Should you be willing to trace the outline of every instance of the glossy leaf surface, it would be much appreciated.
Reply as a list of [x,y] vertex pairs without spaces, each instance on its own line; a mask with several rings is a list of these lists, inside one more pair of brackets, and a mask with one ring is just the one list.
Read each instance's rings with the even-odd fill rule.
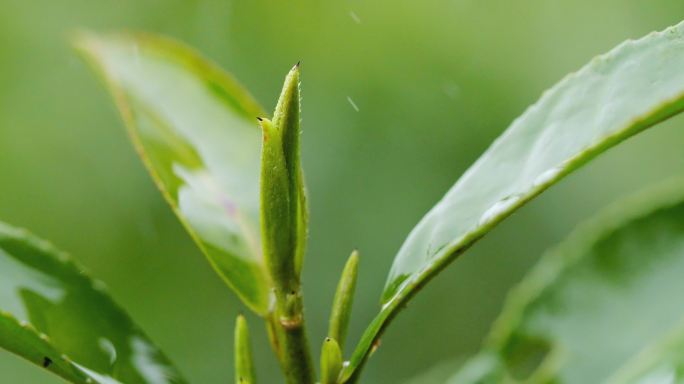
[[499,222],[561,178],[595,156],[627,138],[681,111],[684,106],[684,31],[683,24],[635,41],[625,42],[610,52],[594,59],[579,71],[568,76],[549,90],[505,131],[411,232],[395,259],[383,294],[381,311],[364,334],[345,373],[347,378],[364,361],[371,346],[388,322],[414,293],[432,277]]
[[629,377],[649,373],[643,370],[632,373],[638,367],[651,365],[648,355],[660,355],[655,361],[660,369],[672,371],[672,363],[681,364],[684,350],[673,356],[656,352],[673,343],[672,332],[681,332],[684,315],[684,301],[677,299],[677,293],[684,290],[684,184],[679,182],[667,188],[618,205],[598,219],[582,227],[560,246],[545,256],[542,260],[513,292],[495,326],[481,355],[471,361],[461,373],[452,380],[452,384],[508,382],[512,381],[548,383],[634,383]]
[[[46,243],[25,232],[0,223],[0,346],[74,383],[124,384],[168,384],[185,382],[171,364],[104,291],[102,283],[90,279],[65,255]],[[4,381],[0,371],[0,382]]]
[[143,35],[119,35],[103,37],[84,35],[77,40],[77,45],[105,78],[128,127],[130,134],[148,169],[175,212],[219,274],[254,311],[263,314],[268,310],[270,284],[263,264],[259,228],[259,175],[261,134],[254,118],[263,114],[262,109],[231,77],[184,46],[162,38]]

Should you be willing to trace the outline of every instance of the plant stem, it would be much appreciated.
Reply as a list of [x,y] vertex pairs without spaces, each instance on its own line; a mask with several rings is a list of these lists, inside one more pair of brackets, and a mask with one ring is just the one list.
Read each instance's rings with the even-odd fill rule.
[[270,317],[271,326],[274,330],[277,341],[276,350],[287,384],[315,384],[315,374],[305,327],[301,289],[286,292],[276,293],[276,307],[274,316]]

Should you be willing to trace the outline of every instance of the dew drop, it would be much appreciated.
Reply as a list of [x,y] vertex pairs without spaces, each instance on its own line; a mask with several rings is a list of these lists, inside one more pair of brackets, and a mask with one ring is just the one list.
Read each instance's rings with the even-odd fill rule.
[[513,206],[518,203],[520,199],[520,195],[511,195],[497,202],[488,209],[484,213],[480,218],[479,225],[487,225],[506,212]]
[[103,351],[108,355],[109,359],[109,363],[112,365],[116,362],[117,356],[117,351],[113,343],[109,340],[105,338],[100,338],[98,341],[99,346],[102,351]]
[[[396,293],[392,298],[383,304],[382,304],[381,308],[381,312],[385,311],[386,310],[393,305],[393,303],[396,299]],[[397,291],[401,290],[401,287],[397,290]]]
[[556,178],[561,172],[562,168],[558,167],[554,167],[543,172],[534,180],[533,185],[536,187],[546,185]]
[[92,283],[92,286],[94,290],[102,292],[106,291],[107,287],[105,283],[103,281],[95,279]]

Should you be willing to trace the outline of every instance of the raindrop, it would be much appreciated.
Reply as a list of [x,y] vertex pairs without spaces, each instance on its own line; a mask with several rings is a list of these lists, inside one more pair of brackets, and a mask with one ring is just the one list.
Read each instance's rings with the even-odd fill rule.
[[539,186],[546,185],[556,178],[562,171],[562,167],[554,167],[543,172],[537,176],[533,182],[533,186],[537,187]]
[[488,209],[484,213],[480,218],[479,225],[486,225],[490,223],[508,211],[512,207],[520,201],[520,195],[511,195],[497,202]]
[[94,279],[92,282],[92,286],[94,290],[102,292],[106,291],[107,287],[105,283],[104,282],[100,280]]
[[354,101],[353,101],[351,97],[347,96],[347,99],[350,104],[356,112],[358,112],[360,111],[358,107]]
[[385,303],[381,306],[381,312],[385,311],[385,310],[391,306],[393,302],[395,297],[392,298],[392,299]]
[[100,349],[106,353],[108,355],[109,359],[109,363],[113,365],[116,361],[117,357],[117,352],[115,347],[113,343],[109,340],[105,338],[101,338],[98,340]]
[[351,11],[350,10],[349,14],[353,21],[358,24],[361,24],[361,20],[357,14],[355,12]]

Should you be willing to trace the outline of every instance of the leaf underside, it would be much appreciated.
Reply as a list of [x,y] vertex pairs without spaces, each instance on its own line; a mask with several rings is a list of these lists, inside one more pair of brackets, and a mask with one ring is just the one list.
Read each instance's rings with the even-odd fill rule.
[[396,256],[383,293],[381,310],[362,337],[343,376],[348,380],[365,360],[372,344],[389,322],[417,290],[493,227],[517,209],[563,177],[594,157],[629,137],[682,111],[684,105],[684,23],[661,32],[653,33],[637,41],[627,41],[606,54],[597,57],[579,71],[568,76],[549,90],[507,129],[450,190],[434,208],[428,212],[412,231]]
[[138,34],[99,36],[83,34],[76,41],[76,45],[105,80],[123,116],[133,141],[153,178],[178,217],[218,273],[252,310],[263,315],[268,311],[270,284],[263,262],[259,228],[259,178],[261,134],[254,118],[264,115],[263,110],[243,88],[227,74],[183,45],[160,37]]
[[185,382],[169,361],[132,322],[128,316],[114,303],[104,290],[101,282],[93,281],[65,255],[47,243],[21,230],[0,223],[0,346],[74,383],[124,384],[180,384]]
[[[453,384],[519,382],[542,383],[597,383],[680,382],[684,377],[684,305],[679,296],[684,287],[684,179],[655,191],[623,202],[579,229],[557,248],[548,253],[512,293],[481,354],[472,360],[449,382]],[[641,381],[649,377],[675,378],[679,381]]]

